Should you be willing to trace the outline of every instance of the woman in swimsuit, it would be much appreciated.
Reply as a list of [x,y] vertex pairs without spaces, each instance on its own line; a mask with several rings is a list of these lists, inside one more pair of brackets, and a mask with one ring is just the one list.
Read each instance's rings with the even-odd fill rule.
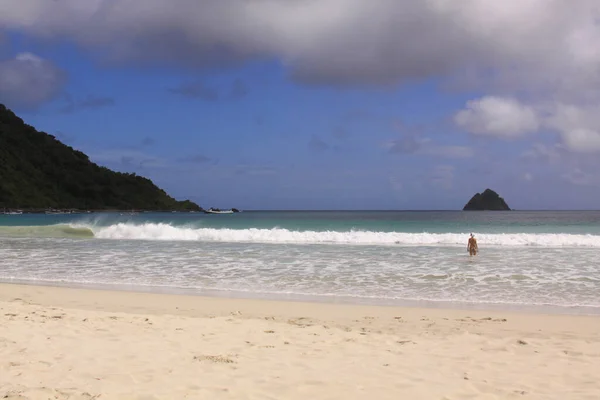
[[470,256],[472,256],[476,255],[478,251],[478,247],[477,242],[473,234],[471,233],[470,237],[468,240],[467,251],[469,252]]

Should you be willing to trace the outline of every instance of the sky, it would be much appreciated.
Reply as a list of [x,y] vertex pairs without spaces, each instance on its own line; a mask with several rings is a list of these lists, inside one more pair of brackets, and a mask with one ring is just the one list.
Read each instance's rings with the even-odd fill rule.
[[88,154],[92,161],[115,170],[146,176],[177,199],[190,199],[205,207],[252,209],[461,209],[473,194],[491,187],[514,209],[599,209],[600,198],[600,3],[596,0],[228,0],[0,0],[0,101],[31,125]]

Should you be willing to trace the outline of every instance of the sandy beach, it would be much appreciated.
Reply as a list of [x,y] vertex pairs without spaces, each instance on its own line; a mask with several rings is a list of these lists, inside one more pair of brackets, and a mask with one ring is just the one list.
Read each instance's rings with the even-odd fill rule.
[[597,372],[600,367],[600,318],[596,317],[488,311],[402,308],[235,299],[1,284],[0,294],[0,398],[17,399],[408,399],[599,399],[600,393]]

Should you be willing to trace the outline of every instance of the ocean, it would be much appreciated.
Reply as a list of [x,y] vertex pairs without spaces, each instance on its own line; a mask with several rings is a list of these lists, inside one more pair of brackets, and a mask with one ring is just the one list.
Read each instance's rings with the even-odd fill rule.
[[[198,213],[142,213],[135,215],[107,213],[60,215],[29,214],[0,216],[0,282],[59,285],[224,296],[355,303],[364,304],[517,309],[543,309],[571,313],[600,314],[600,211],[525,212],[397,211],[247,211],[228,215],[210,215]],[[465,247],[471,231],[477,237],[480,254],[470,258]]]

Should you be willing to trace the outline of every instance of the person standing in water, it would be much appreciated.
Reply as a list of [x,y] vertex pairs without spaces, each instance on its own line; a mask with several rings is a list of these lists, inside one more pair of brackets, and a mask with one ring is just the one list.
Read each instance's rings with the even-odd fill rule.
[[477,242],[473,234],[471,233],[470,237],[468,240],[468,242],[467,249],[470,255],[471,256],[472,256],[476,255],[478,251],[478,247]]

